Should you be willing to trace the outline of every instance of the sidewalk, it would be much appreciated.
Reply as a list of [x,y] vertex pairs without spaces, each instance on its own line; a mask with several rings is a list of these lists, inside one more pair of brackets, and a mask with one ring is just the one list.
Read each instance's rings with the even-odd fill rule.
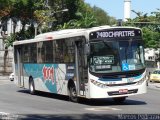
[[0,76],[0,81],[10,81],[9,78],[9,76]]
[[9,76],[0,76],[0,87],[2,85],[9,84],[13,84],[14,82],[9,80]]

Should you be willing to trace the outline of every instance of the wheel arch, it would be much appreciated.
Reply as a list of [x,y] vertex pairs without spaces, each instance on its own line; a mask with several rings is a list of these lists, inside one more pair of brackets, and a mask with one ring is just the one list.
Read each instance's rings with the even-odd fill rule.
[[67,87],[69,91],[69,87],[71,86],[75,86],[76,88],[76,86],[73,80],[71,79],[69,79]]
[[29,84],[33,79],[33,78],[30,74],[29,79]]
[[68,90],[69,100],[73,102],[78,102],[78,99],[77,92],[75,83],[71,78],[68,82],[67,89],[68,87]]

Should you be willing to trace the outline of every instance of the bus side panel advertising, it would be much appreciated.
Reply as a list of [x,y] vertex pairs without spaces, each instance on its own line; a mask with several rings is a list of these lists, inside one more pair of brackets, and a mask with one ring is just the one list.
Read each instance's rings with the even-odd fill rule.
[[[74,68],[74,65],[58,64],[24,64],[23,66],[24,76],[32,76],[34,80],[36,89],[41,91],[42,90],[48,92],[55,93],[68,94],[65,92],[66,90],[68,80],[74,77],[74,72],[75,72],[73,68]],[[72,65],[72,70],[71,68]]]

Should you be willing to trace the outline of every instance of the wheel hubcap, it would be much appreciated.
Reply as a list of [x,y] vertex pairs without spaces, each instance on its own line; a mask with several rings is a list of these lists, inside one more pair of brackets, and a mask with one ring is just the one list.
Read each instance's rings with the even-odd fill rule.
[[31,92],[33,92],[33,86],[31,82],[30,87]]
[[71,88],[71,93],[73,98],[77,97],[76,96],[76,90],[73,88]]

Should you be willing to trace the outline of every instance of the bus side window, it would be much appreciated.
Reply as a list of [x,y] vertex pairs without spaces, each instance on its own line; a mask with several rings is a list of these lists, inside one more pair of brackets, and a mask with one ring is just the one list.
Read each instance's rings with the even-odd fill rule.
[[64,63],[69,63],[70,61],[70,59],[69,48],[68,43],[66,39],[64,41],[63,50],[64,54],[63,52],[64,56]]
[[46,61],[46,46],[44,41],[41,49],[41,57],[42,63],[45,63]]
[[52,62],[55,63],[55,60],[56,56],[55,58],[56,54],[56,45],[54,40],[52,43],[52,46],[53,48],[51,54],[53,55]]
[[56,52],[55,57],[55,62],[58,63],[63,63],[64,61],[63,47],[63,43],[64,45],[63,40],[58,40],[56,41],[56,45],[55,54]]
[[43,42],[38,42],[37,45],[37,63],[42,63],[42,55],[41,54]]
[[64,53],[64,63],[73,63],[74,61],[74,55],[75,57],[74,53],[75,55],[74,46],[75,48],[74,44],[74,40],[70,38],[71,39],[65,39],[65,43],[63,47],[64,47],[64,51],[63,49]]
[[38,49],[37,47],[38,53],[38,57],[37,55],[38,63],[53,63],[54,62],[53,59],[53,45],[52,41],[46,41],[44,42],[39,42],[37,45]]
[[53,63],[53,52],[52,54],[53,50],[53,41],[49,41],[45,43],[45,52],[46,50],[45,57],[46,58],[45,62],[49,63]]
[[32,45],[31,43],[30,50],[30,62],[35,63],[37,63],[37,56],[36,58],[37,54],[37,47],[35,43],[33,43]]
[[29,62],[29,54],[30,56],[29,51],[29,46],[27,45],[23,45],[22,50],[22,61],[26,63]]

